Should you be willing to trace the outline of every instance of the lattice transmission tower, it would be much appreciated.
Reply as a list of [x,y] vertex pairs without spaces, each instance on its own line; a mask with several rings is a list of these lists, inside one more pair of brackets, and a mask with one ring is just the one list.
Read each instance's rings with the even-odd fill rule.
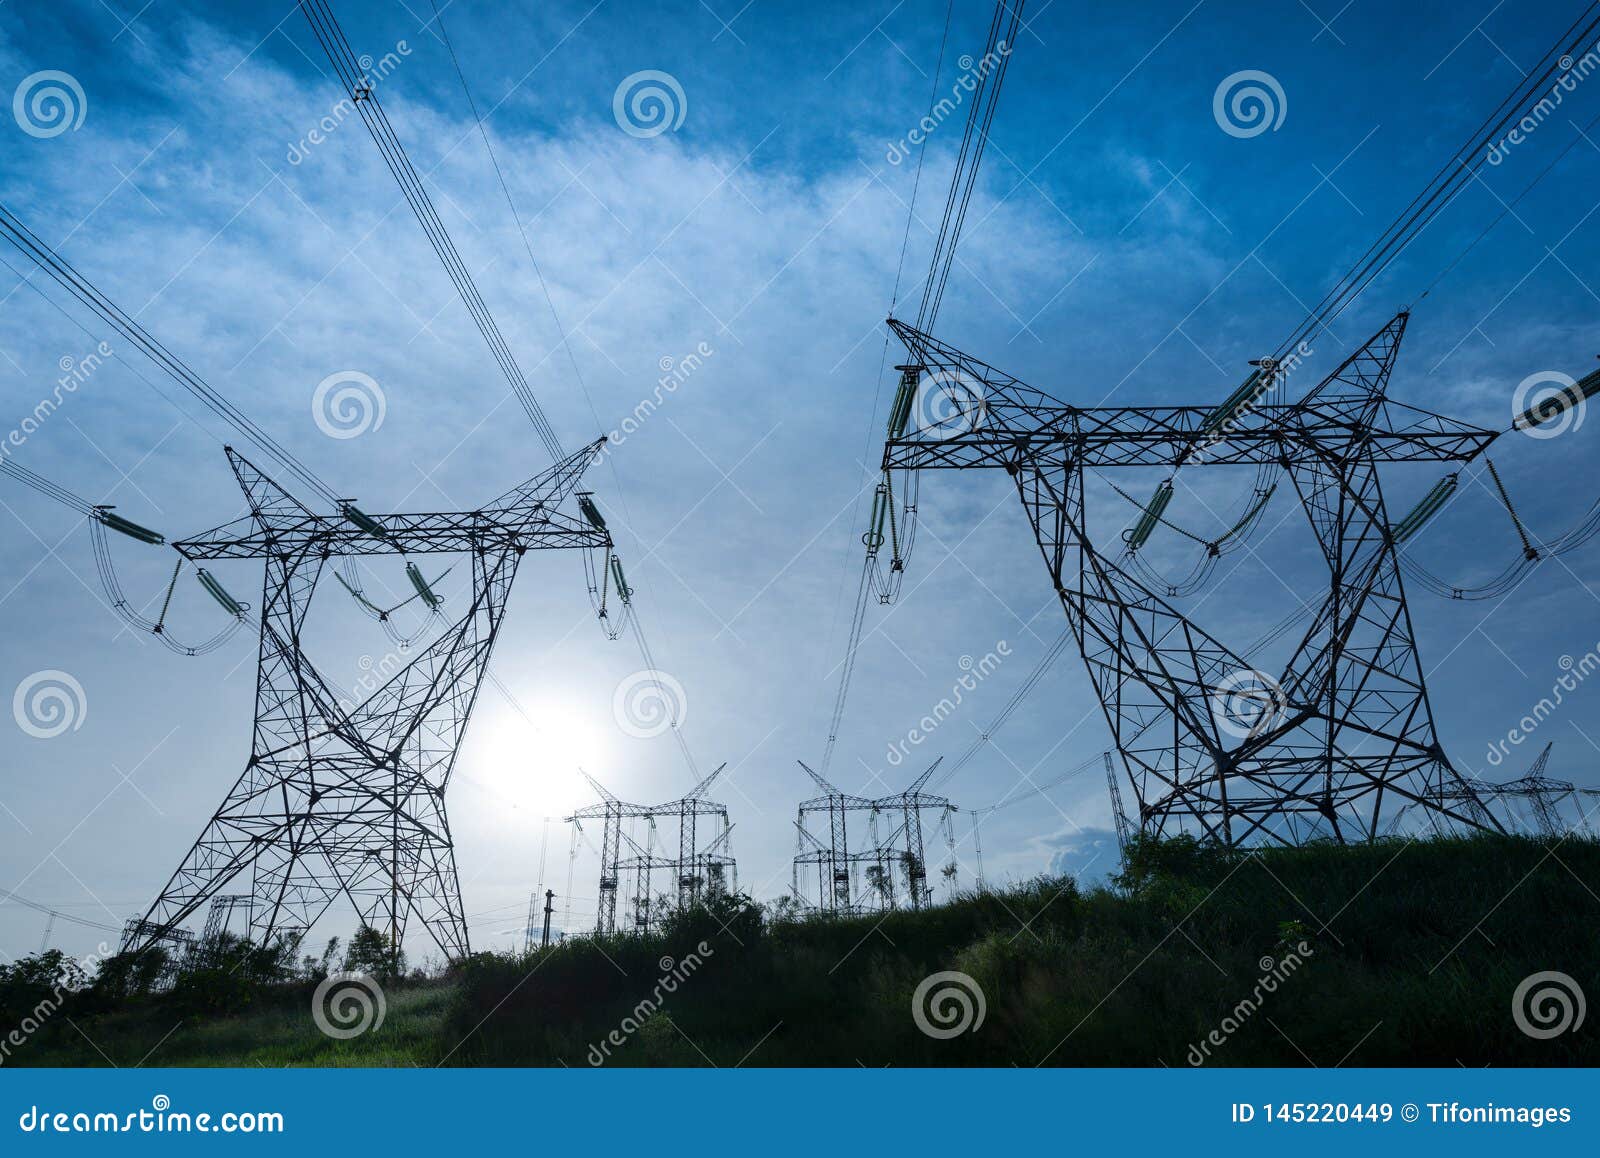
[[[705,798],[707,792],[726,767],[725,763],[708,774],[686,796],[653,806],[622,801],[587,773],[583,776],[602,799],[599,803],[575,811],[567,820],[574,825],[574,838],[581,834],[583,820],[601,820],[600,867],[595,933],[611,935],[617,931],[617,899],[628,873],[634,882],[631,923],[634,930],[647,934],[658,917],[653,885],[656,869],[669,873],[679,907],[689,908],[718,894],[737,889],[737,864],[730,847],[732,826],[726,805]],[[676,856],[662,851],[657,839],[657,819],[676,821],[677,835]],[[700,820],[703,816],[713,821],[718,831],[708,843],[700,844]],[[643,821],[647,830],[643,845],[625,830],[626,821]],[[632,853],[625,857],[624,846]]]
[[[369,515],[347,502],[331,516],[314,513],[231,448],[226,454],[250,507],[246,517],[174,546],[197,566],[220,560],[264,560],[254,732],[247,767],[143,919],[130,924],[123,946],[129,952],[171,942],[178,925],[233,881],[247,881],[250,937],[259,944],[299,940],[337,896],[347,896],[363,923],[383,932],[396,953],[410,917],[419,920],[445,955],[456,960],[470,951],[444,797],[457,753],[485,674],[519,563],[528,550],[611,548],[605,529],[558,511],[604,443],[594,442],[474,512]],[[360,704],[347,708],[301,648],[310,603],[330,562],[343,557],[458,553],[470,556],[472,602],[463,615]]]
[[1511,780],[1498,782],[1484,779],[1468,779],[1464,787],[1451,790],[1452,794],[1470,790],[1486,801],[1492,801],[1512,829],[1545,839],[1561,838],[1591,828],[1596,806],[1587,802],[1600,797],[1600,790],[1579,788],[1573,782],[1556,779],[1545,775],[1553,743],[1546,744],[1523,776]]
[[[1451,764],[1437,738],[1379,477],[1379,464],[1402,462],[1469,463],[1499,434],[1387,399],[1387,385],[1409,316],[1402,311],[1297,403],[1259,401],[1287,368],[1269,363],[1223,406],[1085,407],[1071,406],[895,318],[888,322],[909,351],[883,457],[884,471],[1002,469],[1012,478],[1135,792],[1140,830],[1159,836],[1185,831],[1234,845],[1311,839],[1366,840],[1388,832],[1398,810],[1412,805],[1447,827],[1502,829]],[[1239,464],[1282,468],[1292,481],[1327,566],[1329,579],[1305,633],[1278,679],[1264,675],[1129,572],[1093,541],[1085,515],[1084,474],[1133,467],[1186,469]],[[908,430],[913,395],[931,387],[942,399],[935,419]]]
[[[901,895],[911,908],[923,908],[932,902],[932,889],[928,881],[922,813],[934,811],[947,846],[953,850],[954,840],[951,818],[956,809],[947,797],[924,791],[929,780],[942,761],[942,756],[900,793],[873,799],[843,792],[803,762],[798,763],[824,795],[801,802],[796,819],[797,849],[793,864],[793,895],[806,900],[801,878],[806,871],[815,875],[817,908],[839,916],[874,909],[888,910],[899,907]],[[857,827],[856,849],[851,851],[851,813],[863,814],[868,823],[864,840]],[[827,814],[827,840],[812,832],[807,819]],[[880,820],[886,818],[893,823],[888,832],[880,832]]]

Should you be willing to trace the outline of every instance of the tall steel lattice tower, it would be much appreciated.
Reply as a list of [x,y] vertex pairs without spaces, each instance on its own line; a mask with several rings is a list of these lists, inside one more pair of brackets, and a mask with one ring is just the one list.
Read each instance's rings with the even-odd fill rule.
[[[1135,791],[1141,830],[1158,836],[1187,831],[1232,845],[1328,838],[1343,842],[1371,839],[1387,832],[1398,811],[1411,804],[1447,827],[1502,828],[1453,768],[1438,742],[1379,479],[1379,464],[1405,462],[1467,463],[1484,451],[1498,434],[1387,399],[1387,385],[1409,316],[1401,312],[1296,404],[1236,404],[1232,406],[1072,407],[896,319],[889,323],[910,351],[882,462],[888,470],[1002,468],[1012,477]],[[1187,468],[1238,464],[1281,467],[1291,478],[1328,568],[1330,582],[1280,678],[1270,680],[1096,547],[1085,518],[1084,472],[1130,467]],[[907,430],[912,391],[938,389],[942,412],[934,422]],[[1267,381],[1285,368],[1266,366]]]
[[[470,952],[444,798],[460,743],[484,677],[519,562],[528,550],[610,547],[605,531],[557,511],[603,444],[598,440],[475,512],[368,516],[347,502],[335,516],[316,515],[230,448],[227,456],[247,500],[249,516],[174,546],[190,561],[263,559],[265,567],[253,740],[246,768],[142,921],[132,923],[123,949],[136,952],[167,939],[168,933],[241,874],[249,880],[251,939],[297,941],[339,895],[348,896],[363,922],[385,934],[395,952],[411,917],[420,920],[441,950],[453,960]],[[364,701],[347,710],[302,650],[302,634],[312,598],[329,561],[338,557],[462,553],[471,556],[472,596],[467,612]]]

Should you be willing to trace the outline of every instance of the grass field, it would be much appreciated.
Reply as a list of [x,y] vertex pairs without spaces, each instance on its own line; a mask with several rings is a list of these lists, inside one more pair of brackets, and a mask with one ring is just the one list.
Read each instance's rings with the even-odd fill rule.
[[[255,987],[240,1012],[186,1013],[172,994],[109,999],[91,992],[71,997],[6,1063],[40,1065],[895,1065],[1555,1065],[1600,1064],[1600,1024],[1589,1021],[1548,1038],[1529,1036],[1513,1014],[1513,997],[1525,977],[1553,970],[1600,995],[1600,841],[1476,838],[1280,850],[1239,857],[1182,843],[1149,848],[1134,860],[1121,889],[1080,893],[1069,880],[1042,880],[926,910],[840,920],[774,920],[755,907],[681,913],[660,936],[575,941],[530,957],[478,954],[443,979],[388,983],[383,1025],[346,1041],[329,1038],[311,1020],[311,981]],[[913,1015],[913,996],[925,977],[956,970],[973,1016],[981,990],[983,1021],[947,1039],[928,1035]],[[962,1012],[953,990],[923,1006],[923,1023]],[[1533,1017],[1559,1008],[1534,1001]]]

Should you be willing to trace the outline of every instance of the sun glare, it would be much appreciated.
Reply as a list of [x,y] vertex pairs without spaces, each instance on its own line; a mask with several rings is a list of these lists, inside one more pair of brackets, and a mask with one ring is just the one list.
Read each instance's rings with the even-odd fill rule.
[[490,689],[463,754],[462,774],[480,789],[495,796],[505,807],[534,812],[541,816],[563,816],[594,799],[594,794],[579,773],[580,766],[603,779],[612,758],[610,743],[590,708],[574,698],[557,695],[517,695],[521,713]]

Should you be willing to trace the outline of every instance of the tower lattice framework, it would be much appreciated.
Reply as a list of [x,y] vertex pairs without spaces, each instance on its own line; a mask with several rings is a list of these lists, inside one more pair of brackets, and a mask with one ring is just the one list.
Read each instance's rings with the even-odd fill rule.
[[[946,414],[916,430],[891,431],[883,461],[885,470],[1004,468],[1014,482],[1137,797],[1141,831],[1156,835],[1190,832],[1234,845],[1327,837],[1343,842],[1381,836],[1404,807],[1415,806],[1446,826],[1501,828],[1449,762],[1437,737],[1379,478],[1379,464],[1398,462],[1468,463],[1484,451],[1498,434],[1387,399],[1387,385],[1409,316],[1402,311],[1297,403],[1251,405],[1219,422],[1219,407],[1072,407],[896,319],[889,322],[911,353],[901,389],[933,386],[943,394]],[[1085,519],[1084,471],[1131,467],[1185,468],[1237,464],[1281,466],[1291,478],[1328,568],[1329,584],[1280,678],[1262,680],[1252,665],[1096,548]],[[1243,693],[1262,708],[1244,729],[1232,707]]]
[[[251,939],[297,941],[339,895],[347,895],[364,923],[383,932],[396,951],[411,917],[420,921],[446,956],[459,959],[470,951],[444,798],[462,738],[483,681],[520,559],[529,550],[610,547],[605,531],[557,510],[603,445],[598,440],[475,512],[368,516],[346,503],[335,516],[317,515],[230,448],[227,456],[247,500],[249,516],[174,546],[190,561],[261,559],[265,562],[254,722],[250,756],[242,773],[124,948],[135,952],[160,941],[209,899],[242,876],[248,882]],[[465,613],[364,701],[348,709],[302,650],[307,612],[329,561],[342,556],[417,555],[461,552],[471,557],[471,602]]]

